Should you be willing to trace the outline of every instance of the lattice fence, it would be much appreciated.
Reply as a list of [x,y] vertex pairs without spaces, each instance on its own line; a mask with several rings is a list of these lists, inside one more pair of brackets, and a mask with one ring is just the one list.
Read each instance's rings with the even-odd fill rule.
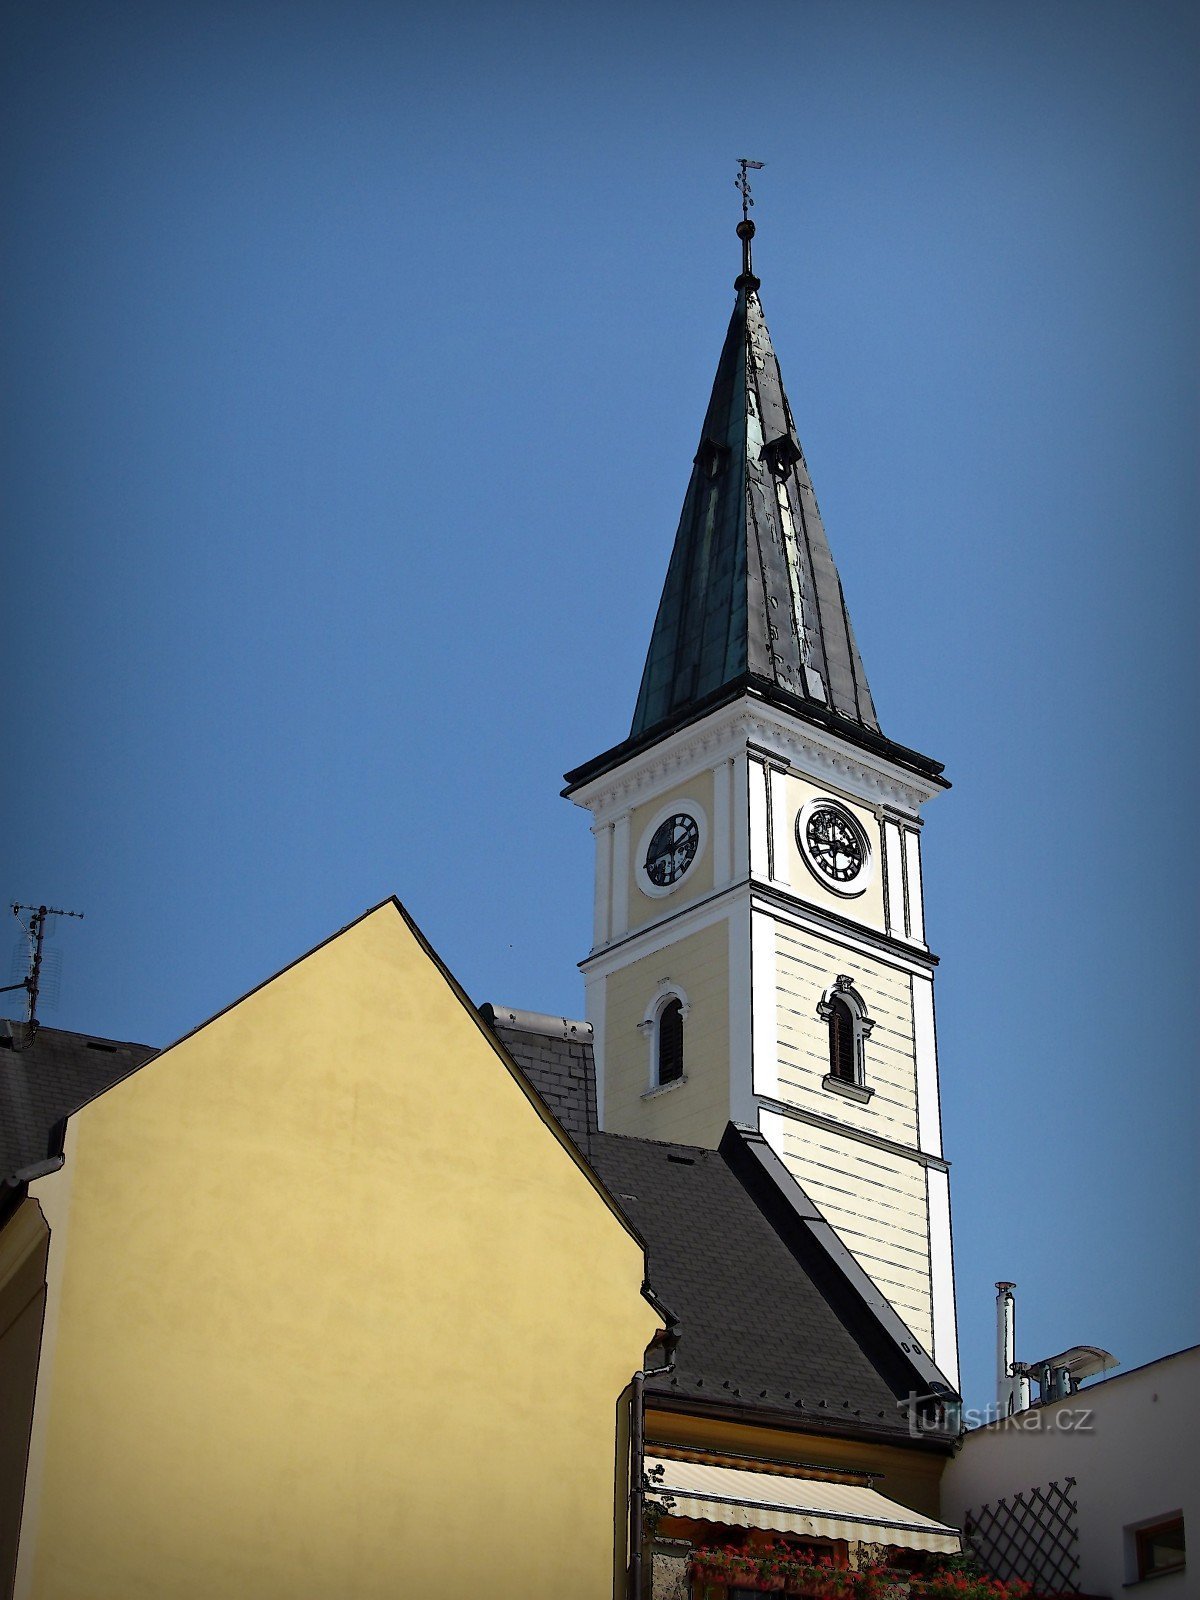
[[1004,1580],[1023,1579],[1041,1592],[1052,1593],[1076,1589],[1079,1580],[1078,1507],[1071,1493],[1077,1480],[1071,1478],[1019,1492],[967,1512],[964,1531],[967,1543],[991,1575]]

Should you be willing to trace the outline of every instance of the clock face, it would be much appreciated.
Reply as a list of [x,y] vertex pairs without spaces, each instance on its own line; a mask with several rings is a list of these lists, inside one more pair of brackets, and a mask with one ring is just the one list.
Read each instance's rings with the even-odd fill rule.
[[644,864],[645,873],[652,884],[659,888],[666,888],[678,882],[691,865],[696,856],[699,842],[699,831],[696,819],[685,813],[679,813],[664,820],[655,830],[650,840]]
[[822,874],[838,884],[849,884],[862,873],[866,857],[865,845],[860,831],[847,814],[829,805],[820,805],[811,811],[805,824],[803,842],[810,859]]

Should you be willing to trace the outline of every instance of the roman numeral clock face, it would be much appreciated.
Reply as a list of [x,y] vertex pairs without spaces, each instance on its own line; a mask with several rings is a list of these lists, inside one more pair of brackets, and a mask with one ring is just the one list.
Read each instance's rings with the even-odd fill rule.
[[695,859],[699,843],[699,832],[696,820],[685,812],[669,816],[658,826],[651,837],[644,862],[644,870],[651,883],[659,888],[667,888],[679,881]]
[[830,801],[809,802],[798,815],[796,825],[797,842],[807,864],[818,880],[839,894],[855,894],[865,887],[869,862],[869,850],[863,830],[848,812]]

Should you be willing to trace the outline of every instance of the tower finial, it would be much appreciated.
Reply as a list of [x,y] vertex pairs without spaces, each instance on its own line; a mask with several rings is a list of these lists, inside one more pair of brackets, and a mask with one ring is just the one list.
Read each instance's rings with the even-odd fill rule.
[[742,271],[735,283],[735,289],[745,288],[752,293],[760,287],[760,280],[752,274],[751,241],[755,233],[755,226],[749,217],[749,210],[754,205],[747,170],[762,170],[764,163],[746,158],[739,158],[740,172],[735,184],[742,196],[743,218],[736,230],[742,242]]

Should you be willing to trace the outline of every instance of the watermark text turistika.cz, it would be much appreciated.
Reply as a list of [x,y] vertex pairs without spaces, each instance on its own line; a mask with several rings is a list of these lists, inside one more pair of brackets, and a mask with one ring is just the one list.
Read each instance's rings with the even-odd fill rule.
[[910,1436],[915,1438],[930,1432],[944,1432],[958,1424],[959,1430],[967,1430],[1004,1420],[1009,1428],[1025,1432],[1089,1433],[1095,1431],[1094,1408],[1082,1405],[1050,1408],[1035,1404],[1005,1417],[998,1403],[994,1402],[983,1408],[968,1408],[944,1406],[932,1410],[928,1409],[928,1397],[911,1390],[907,1400],[899,1403],[906,1411]]

